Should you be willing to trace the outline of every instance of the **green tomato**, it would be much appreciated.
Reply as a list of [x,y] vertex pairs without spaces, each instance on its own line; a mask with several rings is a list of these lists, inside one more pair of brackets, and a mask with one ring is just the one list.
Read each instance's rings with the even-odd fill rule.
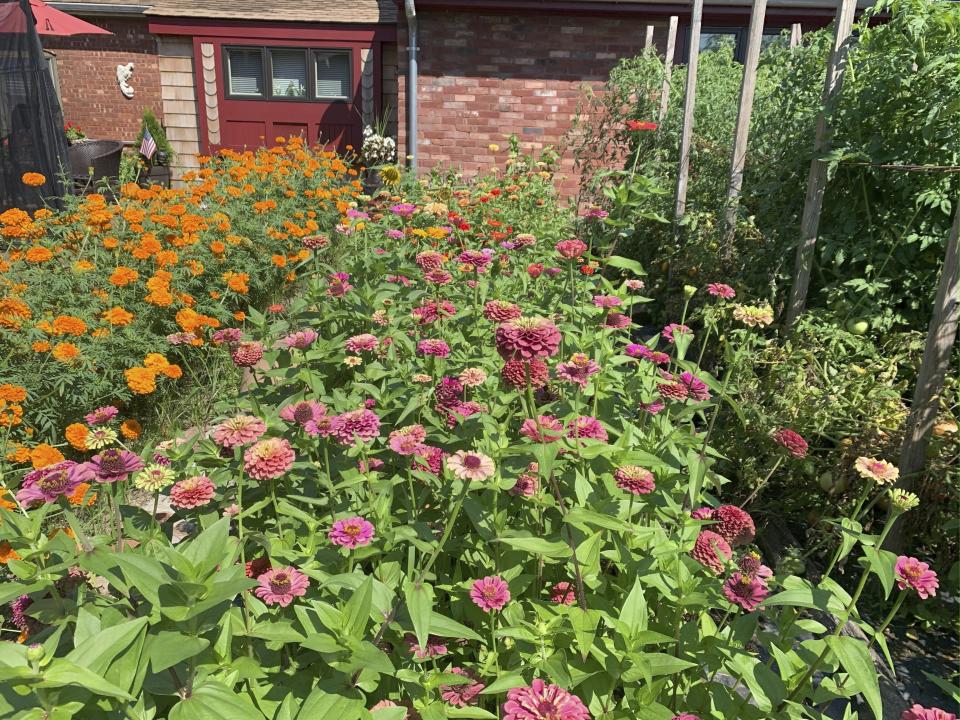
[[868,331],[870,327],[869,323],[863,319],[851,319],[846,324],[846,330],[852,334],[860,336],[865,335]]

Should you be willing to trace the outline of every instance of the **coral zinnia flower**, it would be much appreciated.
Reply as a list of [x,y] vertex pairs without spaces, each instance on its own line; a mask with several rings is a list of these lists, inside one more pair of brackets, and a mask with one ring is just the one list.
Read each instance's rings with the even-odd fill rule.
[[264,352],[262,344],[256,341],[245,341],[237,344],[231,351],[231,357],[234,363],[238,367],[253,367],[262,359]]
[[655,487],[654,477],[651,472],[641,467],[632,465],[626,465],[617,468],[614,473],[614,477],[618,488],[622,489],[635,495],[648,494],[654,491]]
[[144,465],[140,457],[125,449],[111,448],[93,456],[87,465],[94,473],[97,481],[104,483],[109,483],[126,480],[129,475],[143,469]]
[[446,672],[462,676],[472,681],[467,683],[452,685],[439,685],[439,691],[442,699],[447,703],[454,706],[461,707],[472,704],[477,695],[486,687],[484,683],[480,682],[478,677],[474,672],[458,667],[449,667]]
[[712,296],[724,299],[733,299],[736,295],[735,290],[729,285],[721,283],[711,283],[707,285],[707,292]]
[[207,476],[201,475],[192,477],[175,483],[170,492],[170,501],[173,506],[184,509],[206,506],[215,496],[215,485]]
[[316,423],[318,421],[326,415],[327,409],[325,405],[315,400],[305,400],[290,404],[281,409],[279,414],[280,418],[288,422],[295,423],[302,427],[306,427],[307,423],[312,421]]
[[373,538],[375,528],[370,522],[361,517],[353,517],[336,521],[328,533],[328,538],[332,544],[351,549],[358,547],[369,545]]
[[732,550],[726,540],[717,533],[710,530],[701,530],[690,553],[693,558],[715,574],[722,572],[726,561],[732,557]]
[[567,422],[567,438],[593,439],[607,443],[608,437],[607,432],[598,419],[591,416],[579,416]]
[[257,578],[259,585],[254,590],[255,595],[268,605],[279,605],[286,608],[297,597],[305,595],[310,583],[308,577],[293,567],[272,568],[264,572]]
[[553,585],[550,591],[550,598],[552,602],[565,605],[573,605],[576,601],[574,588],[570,582],[562,581]]
[[913,588],[922,600],[935,595],[939,586],[937,573],[929,569],[929,565],[912,557],[898,556],[895,566],[895,571],[898,587],[902,590]]
[[446,461],[447,467],[454,476],[461,480],[483,481],[491,477],[495,471],[494,461],[487,455],[476,452],[459,450],[452,455]]
[[357,353],[364,351],[375,351],[379,344],[379,340],[375,335],[368,333],[353,336],[348,339],[345,344],[345,348],[350,352]]
[[357,441],[364,442],[370,442],[378,437],[380,433],[380,418],[373,412],[364,408],[359,409],[340,414],[334,418],[329,434],[340,443],[349,446],[355,445]]
[[918,704],[914,704],[910,709],[903,711],[901,716],[901,720],[957,720],[957,715],[943,710],[939,708],[925,708]]
[[391,432],[389,438],[389,445],[392,450],[397,453],[404,456],[413,455],[424,441],[426,437],[426,432],[422,425],[410,425]]
[[558,378],[568,381],[577,385],[582,389],[586,388],[590,377],[600,371],[600,366],[586,355],[582,353],[574,353],[568,362],[558,364],[556,368]]
[[539,415],[536,421],[532,419],[528,419],[523,422],[520,429],[520,434],[533,440],[538,443],[555,442],[559,440],[563,437],[564,429],[563,425],[556,417],[548,415]]
[[786,428],[780,428],[772,433],[771,437],[775,442],[783,447],[794,457],[800,459],[804,458],[808,451],[808,445],[801,435],[790,429]]
[[565,259],[570,260],[574,260],[580,257],[587,251],[588,247],[584,242],[578,239],[568,239],[558,242],[555,246],[556,251]]
[[486,381],[487,377],[486,371],[478,367],[471,367],[463,370],[458,377],[459,381],[466,387],[478,387]]
[[735,571],[724,583],[722,589],[725,596],[730,602],[749,612],[753,611],[769,595],[769,591],[764,583],[758,578],[746,575]]
[[529,687],[514,688],[507,692],[507,700],[503,706],[503,720],[590,720],[591,716],[588,709],[580,699],[557,685],[547,685],[542,679],[534,679]]
[[248,475],[260,481],[279,478],[289,470],[295,459],[295,454],[289,442],[282,438],[270,438],[260,441],[246,450],[244,456],[244,468]]
[[522,315],[522,311],[520,307],[511,302],[500,300],[492,300],[485,304],[483,310],[483,315],[486,319],[499,324],[518,318]]
[[891,484],[897,480],[899,476],[899,469],[895,466],[887,461],[861,456],[856,459],[855,464],[855,468],[860,475],[865,478],[874,480],[877,484]]
[[289,334],[283,338],[280,342],[282,346],[288,349],[293,349],[304,350],[310,347],[316,341],[319,336],[316,332],[310,329],[306,329]]
[[722,505],[713,510],[711,519],[718,521],[711,529],[729,542],[731,546],[735,547],[751,543],[755,536],[755,526],[751,516],[739,507],[731,505]]
[[562,338],[559,330],[551,321],[540,317],[521,317],[498,326],[495,333],[495,339],[497,350],[504,359],[528,360],[537,357],[551,357],[557,353]]
[[501,377],[505,384],[518,389],[525,389],[529,381],[530,386],[536,389],[545,386],[549,381],[549,369],[546,363],[538,358],[532,358],[527,361],[514,359],[506,361],[501,373]]
[[215,443],[225,448],[234,448],[249,444],[260,438],[266,430],[266,424],[260,419],[252,416],[238,415],[223,422],[213,430],[212,437]]
[[470,596],[473,602],[485,612],[501,610],[511,598],[509,588],[506,582],[499,576],[488,576],[474,581],[471,587]]

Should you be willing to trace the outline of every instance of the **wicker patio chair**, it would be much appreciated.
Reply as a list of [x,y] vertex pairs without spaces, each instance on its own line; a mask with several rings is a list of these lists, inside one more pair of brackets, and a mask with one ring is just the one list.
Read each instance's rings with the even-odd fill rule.
[[121,157],[124,146],[122,142],[109,140],[94,140],[71,145],[68,149],[72,178],[75,190],[79,193],[91,191],[102,180],[113,182],[117,180],[119,176]]

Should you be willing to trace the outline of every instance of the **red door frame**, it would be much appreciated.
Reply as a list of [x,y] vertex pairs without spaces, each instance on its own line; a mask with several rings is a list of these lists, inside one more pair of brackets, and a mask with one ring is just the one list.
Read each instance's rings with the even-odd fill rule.
[[[222,140],[225,128],[225,111],[237,111],[243,108],[233,103],[253,104],[259,115],[266,113],[265,133],[269,134],[269,127],[274,118],[292,116],[299,120],[310,116],[312,110],[320,110],[333,104],[314,101],[306,102],[259,100],[230,100],[226,96],[223,67],[223,46],[238,45],[351,49],[352,53],[353,73],[353,98],[343,107],[343,112],[351,114],[359,128],[361,101],[361,49],[372,49],[374,53],[374,111],[379,114],[382,110],[382,62],[382,49],[385,44],[396,43],[396,27],[392,25],[342,24],[275,22],[267,24],[238,20],[211,20],[188,18],[164,18],[150,21],[149,29],[152,34],[188,36],[193,39],[193,60],[200,153],[209,154],[217,149],[208,143],[208,126],[204,101],[204,81],[200,45],[205,42],[214,45],[218,105],[220,112]],[[308,136],[312,138],[309,125],[319,125],[318,121],[305,120],[308,124]],[[273,137],[264,137],[264,144],[272,143]],[[355,142],[360,142],[358,132]]]

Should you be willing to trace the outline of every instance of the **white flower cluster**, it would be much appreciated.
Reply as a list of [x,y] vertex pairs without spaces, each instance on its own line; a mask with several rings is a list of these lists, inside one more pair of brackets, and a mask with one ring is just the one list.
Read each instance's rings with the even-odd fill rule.
[[367,166],[374,166],[386,164],[394,161],[396,154],[396,143],[393,138],[376,133],[372,127],[366,126],[363,131],[363,142],[361,152],[361,158]]

